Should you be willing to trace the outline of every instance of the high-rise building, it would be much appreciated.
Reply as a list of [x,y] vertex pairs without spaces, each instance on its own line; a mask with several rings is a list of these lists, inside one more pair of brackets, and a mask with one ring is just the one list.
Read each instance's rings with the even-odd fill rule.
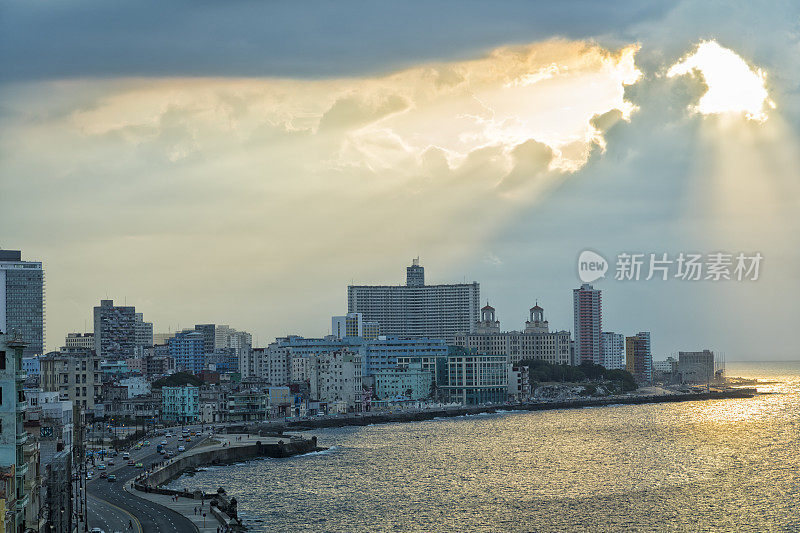
[[194,329],[203,335],[203,346],[204,353],[209,354],[213,353],[216,347],[215,336],[216,327],[215,324],[197,324]]
[[152,347],[154,338],[153,333],[153,323],[144,321],[143,317],[143,313],[135,313],[135,340],[137,355],[141,355],[144,353],[144,349]]
[[115,306],[112,300],[101,300],[100,306],[94,307],[94,332],[95,352],[99,357],[111,359],[121,359],[134,356],[136,351],[137,330],[135,306]]
[[652,382],[652,358],[650,332],[640,332],[633,336],[626,337],[626,368],[639,383],[648,383]]
[[476,326],[474,333],[456,335],[453,345],[465,348],[471,354],[503,355],[507,357],[509,363],[516,364],[524,360],[543,360],[553,364],[571,364],[570,333],[566,331],[549,332],[549,322],[544,319],[543,308],[537,304],[529,310],[529,319],[525,323],[525,331],[515,331],[501,332],[500,322],[495,315],[495,309],[487,304],[481,311],[481,320]]
[[625,335],[612,332],[602,332],[601,339],[601,349],[602,353],[601,362],[602,366],[609,370],[626,369],[625,350]]
[[583,284],[580,288],[573,290],[574,334],[575,348],[574,352],[575,364],[580,364],[584,362],[590,362],[601,365],[602,353],[601,344],[602,322],[602,304],[601,291],[588,284]]
[[332,317],[332,335],[339,339],[346,337],[360,337],[366,340],[376,339],[380,333],[379,323],[372,321],[364,321],[362,313],[349,313],[346,315]]
[[252,346],[252,337],[250,333],[243,331],[239,331],[227,325],[217,325],[215,329],[214,340],[214,348],[233,348],[236,352],[237,356],[240,358],[249,352]]
[[194,330],[186,330],[177,334],[168,342],[169,350],[169,355],[174,359],[176,370],[198,374],[203,370],[205,360],[204,355],[204,338],[202,333]]
[[[16,503],[5,511],[13,516],[12,522],[15,528],[10,531],[25,531],[25,509],[29,505],[30,497],[24,490],[26,474],[28,470],[28,464],[25,460],[24,447],[28,439],[28,435],[23,426],[26,403],[23,390],[25,375],[22,369],[22,359],[25,347],[22,334],[0,334],[0,420],[2,435],[0,442],[0,467],[9,469],[15,473],[14,485]],[[6,500],[15,499],[10,495],[6,495]],[[1,518],[9,519],[7,515]]]
[[478,319],[480,292],[478,282],[458,284],[424,285],[424,269],[415,258],[413,265],[407,267],[406,285],[359,286],[355,285],[348,286],[348,313],[363,313],[364,320],[377,322],[383,335],[398,336],[417,336],[444,339],[450,343],[458,333],[472,332]]
[[24,356],[41,355],[44,349],[44,274],[41,262],[22,261],[21,252],[14,250],[0,250],[0,333],[20,334],[23,343],[25,343]]

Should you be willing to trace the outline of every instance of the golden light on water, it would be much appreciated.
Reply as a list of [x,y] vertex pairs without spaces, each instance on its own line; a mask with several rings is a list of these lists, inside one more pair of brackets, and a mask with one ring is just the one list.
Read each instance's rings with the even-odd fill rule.
[[713,40],[700,43],[695,51],[671,67],[667,73],[667,78],[694,73],[700,73],[708,88],[695,107],[695,111],[705,115],[714,114],[743,114],[746,118],[762,122],[768,118],[768,111],[776,106],[770,99],[766,86],[766,73],[758,68],[751,68],[744,59],[735,52],[718,44]]

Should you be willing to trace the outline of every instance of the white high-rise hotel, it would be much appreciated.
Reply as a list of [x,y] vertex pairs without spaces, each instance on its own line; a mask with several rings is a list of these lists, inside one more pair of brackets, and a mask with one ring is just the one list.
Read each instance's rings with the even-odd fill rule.
[[365,321],[374,321],[378,323],[381,335],[439,338],[451,343],[457,334],[472,332],[478,320],[480,293],[478,282],[459,284],[425,285],[424,280],[424,269],[416,258],[411,266],[407,267],[406,285],[348,286],[348,313],[362,313]]

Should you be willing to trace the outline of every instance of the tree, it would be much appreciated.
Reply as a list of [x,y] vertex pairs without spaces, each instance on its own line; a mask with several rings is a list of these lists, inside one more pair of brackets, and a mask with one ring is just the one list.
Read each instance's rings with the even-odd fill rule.
[[172,387],[191,385],[199,387],[203,384],[203,381],[198,377],[190,373],[184,372],[179,372],[160,378],[152,383],[151,388],[155,389],[159,389],[165,386]]

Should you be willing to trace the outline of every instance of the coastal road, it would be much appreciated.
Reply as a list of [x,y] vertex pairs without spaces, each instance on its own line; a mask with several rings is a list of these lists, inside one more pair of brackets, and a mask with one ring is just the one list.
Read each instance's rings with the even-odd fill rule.
[[94,471],[95,479],[87,482],[88,494],[88,515],[89,527],[99,527],[108,533],[133,531],[138,533],[165,532],[195,533],[197,529],[191,521],[177,512],[139,497],[125,489],[126,484],[154,463],[162,461],[163,457],[156,451],[158,443],[167,440],[165,449],[177,452],[178,445],[184,445],[188,450],[197,444],[201,438],[194,438],[188,443],[179,442],[180,430],[170,438],[163,436],[149,437],[151,444],[139,450],[131,451],[131,458],[135,463],[142,462],[144,469],[126,465],[128,461],[123,461],[121,453],[113,459],[115,464],[107,468],[106,472],[116,475],[116,481],[110,482],[104,478],[99,478],[100,471],[96,466],[90,469]]

